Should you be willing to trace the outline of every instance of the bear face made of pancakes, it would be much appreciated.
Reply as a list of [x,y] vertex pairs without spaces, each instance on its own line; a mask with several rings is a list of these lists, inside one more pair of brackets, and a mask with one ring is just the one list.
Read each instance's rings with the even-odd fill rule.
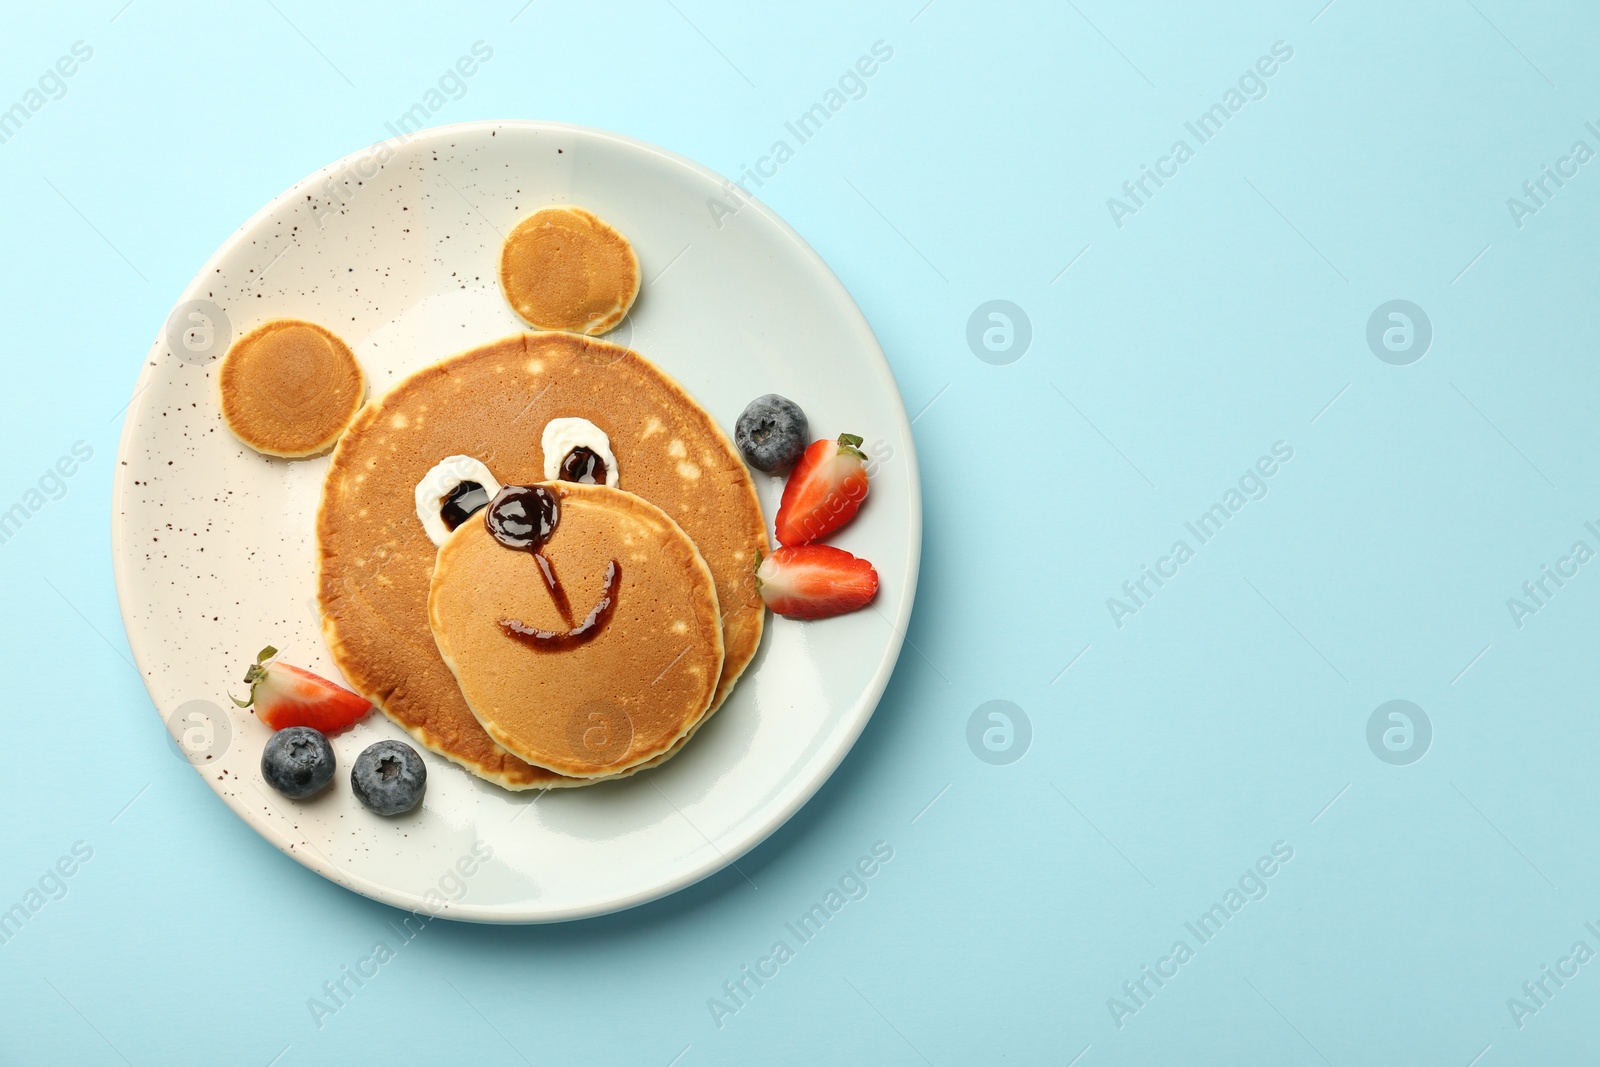
[[[534,485],[558,478],[564,456],[545,456],[545,443],[564,449],[572,435],[545,431],[583,420],[605,433],[613,462],[603,481],[652,504],[671,519],[698,551],[713,579],[720,614],[723,659],[708,709],[678,740],[678,746],[721,704],[757,650],[765,611],[750,577],[758,554],[769,549],[765,526],[749,475],[727,435],[677,383],[633,351],[567,333],[518,334],[452,357],[409,376],[360,412],[332,455],[317,521],[318,583],[325,641],[345,678],[423,744],[486,779],[512,789],[584,786],[597,778],[567,776],[523,760],[496,742],[474,714],[434,638],[428,603],[438,549],[417,513],[417,487],[442,461],[459,456],[476,461],[500,485]],[[587,612],[604,579],[599,572],[571,578],[584,591],[571,594],[573,611]],[[528,555],[494,547],[524,565],[525,574],[540,577]],[[671,755],[673,748],[654,760],[616,771],[621,775]],[[542,653],[522,647],[522,664]],[[481,525],[481,512],[464,524]],[[594,699],[607,699],[602,685]]]

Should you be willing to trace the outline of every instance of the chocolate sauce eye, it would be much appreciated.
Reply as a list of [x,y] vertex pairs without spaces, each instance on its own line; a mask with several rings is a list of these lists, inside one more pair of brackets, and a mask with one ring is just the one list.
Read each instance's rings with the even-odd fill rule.
[[562,462],[560,470],[560,480],[583,484],[606,484],[607,468],[603,459],[595,451],[583,446],[579,446],[571,451]]
[[495,539],[508,548],[537,552],[553,533],[559,521],[559,503],[555,495],[541,486],[506,485],[487,506],[485,519],[488,530]]
[[440,518],[449,530],[454,531],[473,514],[489,504],[489,495],[482,485],[474,481],[463,481],[440,501]]

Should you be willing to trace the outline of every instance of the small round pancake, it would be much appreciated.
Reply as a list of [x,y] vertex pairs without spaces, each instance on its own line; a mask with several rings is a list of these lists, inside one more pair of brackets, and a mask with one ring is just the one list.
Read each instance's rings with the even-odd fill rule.
[[[614,775],[663,754],[701,720],[716,691],[724,654],[715,582],[696,546],[666,513],[634,494],[604,486],[555,482],[544,485],[559,500],[559,522],[541,551],[569,602],[571,618],[563,618],[530,552],[506,547],[491,535],[481,513],[460,525],[438,551],[429,600],[430,621],[439,652],[452,671],[472,712],[494,740],[528,763],[582,779]],[[591,641],[560,649],[534,647],[504,632],[501,619],[558,634],[591,613],[606,594],[606,575],[613,560],[617,568],[606,618]]]
[[515,311],[525,321],[536,328],[599,335],[619,325],[640,291],[640,266],[630,243],[617,231],[586,210],[570,206],[541,209],[515,226],[503,246],[500,269],[501,288]]
[[363,372],[347,344],[326,329],[312,323],[289,319],[272,321],[238,339],[224,356],[219,375],[222,413],[229,428],[243,443],[264,454],[296,459],[317,454],[331,448],[360,408],[367,388]]
[[427,747],[507,789],[585,786],[594,780],[568,777],[531,765],[495,742],[474,717],[434,641],[427,604],[437,554],[415,511],[415,486],[437,462],[454,454],[476,457],[505,485],[545,483],[542,428],[554,418],[585,418],[607,434],[618,466],[618,489],[638,495],[665,511],[693,541],[714,577],[722,616],[724,661],[714,702],[701,723],[721,704],[758,649],[765,611],[752,579],[756,555],[769,549],[767,532],[751,478],[734,446],[710,415],[656,365],[628,349],[566,333],[515,334],[413,373],[362,409],[332,454],[317,522],[318,586],[325,642],[345,679]]

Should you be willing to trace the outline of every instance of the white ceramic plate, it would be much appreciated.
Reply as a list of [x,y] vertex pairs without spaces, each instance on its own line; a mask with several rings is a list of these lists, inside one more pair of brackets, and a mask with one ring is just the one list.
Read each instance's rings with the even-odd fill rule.
[[[657,898],[722,869],[773,832],[815,792],[844,757],[870,716],[896,662],[911,609],[919,562],[921,507],[911,432],[892,374],[867,322],[821,258],[769,209],[731,194],[720,177],[671,153],[612,134],[551,123],[507,122],[445,126],[359,152],[314,174],[273,200],[225,243],[194,279],[150,352],[124,427],[113,497],[116,584],[130,644],[174,748],[248,825],[289,855],[340,885],[400,907],[484,922],[548,922],[612,912]],[[417,368],[522,328],[500,293],[496,272],[503,235],[535,208],[563,202],[588,207],[632,239],[645,284],[629,321],[613,334],[675,375],[728,431],[749,399],[775,390],[803,405],[815,437],[859,432],[875,457],[870,501],[834,542],[875,562],[883,584],[871,610],[811,624],[770,617],[760,652],[722,711],[664,768],[594,787],[517,795],[484,782],[429,752],[426,801],[410,816],[384,820],[364,810],[350,792],[347,768],[369,743],[405,733],[378,713],[333,740],[341,768],[331,788],[309,802],[287,801],[264,784],[258,766],[268,729],[226,699],[261,646],[278,645],[287,661],[339,678],[320,637],[314,597],[314,516],[328,459],[283,462],[243,448],[223,426],[215,393],[216,361],[230,340],[274,317],[314,320],[344,337],[364,365],[376,396]],[[769,529],[782,484],[756,475]]]

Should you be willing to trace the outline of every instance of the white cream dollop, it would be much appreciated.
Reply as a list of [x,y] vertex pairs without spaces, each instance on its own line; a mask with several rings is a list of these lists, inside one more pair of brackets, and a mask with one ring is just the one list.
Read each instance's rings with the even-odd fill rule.
[[549,420],[542,433],[541,446],[544,459],[544,473],[546,482],[560,479],[562,461],[574,450],[581,447],[591,449],[605,465],[606,472],[605,485],[614,488],[618,486],[619,474],[617,462],[611,450],[608,435],[591,421],[578,417],[562,417]]
[[440,512],[442,501],[461,483],[470,481],[481,485],[492,500],[502,487],[482,462],[470,456],[454,455],[440,461],[417,484],[415,492],[416,513],[431,541],[437,546],[442,545],[452,532],[442,519]]

